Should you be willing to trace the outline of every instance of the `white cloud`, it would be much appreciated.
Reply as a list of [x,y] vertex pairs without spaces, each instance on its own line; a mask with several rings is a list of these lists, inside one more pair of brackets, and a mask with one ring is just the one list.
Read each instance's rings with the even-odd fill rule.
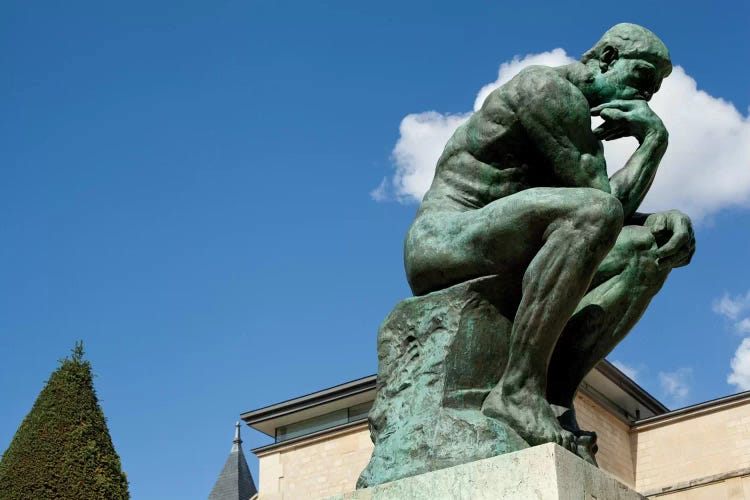
[[713,312],[721,315],[731,320],[736,320],[740,313],[750,309],[750,290],[744,295],[730,296],[726,291],[720,299],[714,301],[712,307]]
[[738,391],[750,390],[750,338],[745,338],[738,348],[730,364],[732,372],[727,379],[728,383],[736,386]]
[[388,194],[387,190],[388,188],[388,181],[385,177],[378,186],[370,192],[370,196],[376,201],[384,201],[388,199]]
[[677,405],[684,403],[690,391],[690,381],[692,377],[692,368],[680,368],[673,372],[660,372],[658,375],[661,388],[664,393]]
[[[419,201],[430,186],[437,161],[446,143],[458,126],[468,119],[470,113],[454,115],[432,111],[423,113],[407,115],[400,124],[400,137],[392,153],[393,159],[398,168],[392,180],[392,186],[395,197],[402,201]],[[383,188],[380,192],[383,198],[387,197],[386,185],[381,183]]]
[[745,318],[735,323],[735,329],[737,333],[744,334],[750,334],[750,318]]
[[638,374],[639,370],[633,367],[616,360],[612,360],[612,364],[621,371],[632,380],[637,381]]
[[750,290],[744,295],[731,296],[725,292],[721,298],[713,301],[712,311],[732,321],[734,330],[738,334],[743,335],[750,334],[750,318],[747,313],[750,313]]
[[[643,205],[644,210],[651,211],[679,208],[698,219],[729,206],[750,206],[750,118],[740,114],[732,104],[698,89],[695,80],[687,74],[682,67],[676,66],[671,76],[665,79],[661,89],[652,99],[652,108],[661,117],[670,133],[670,144],[653,185]],[[604,146],[609,166],[616,167],[623,164],[635,146],[635,140],[620,140]],[[617,143],[630,143],[630,149],[625,149]]]
[[[676,66],[671,76],[665,80],[660,91],[652,100],[652,107],[661,117],[670,133],[670,146],[664,158],[653,186],[642,207],[645,212],[679,207],[698,220],[728,206],[750,206],[750,118],[740,113],[732,104],[698,89],[695,80],[688,75],[682,67]],[[432,111],[405,116],[401,123],[399,139],[393,151],[396,172],[389,187],[397,199],[404,201],[420,201],[431,182],[436,162],[447,140],[455,129],[468,118],[469,113],[453,115]],[[562,48],[518,58],[500,65],[497,81],[484,86],[479,90],[474,106],[477,110],[485,97],[495,88],[508,80],[524,67],[533,64],[556,66],[572,62]],[[605,143],[605,152],[610,172],[620,168],[638,145],[633,138]]]

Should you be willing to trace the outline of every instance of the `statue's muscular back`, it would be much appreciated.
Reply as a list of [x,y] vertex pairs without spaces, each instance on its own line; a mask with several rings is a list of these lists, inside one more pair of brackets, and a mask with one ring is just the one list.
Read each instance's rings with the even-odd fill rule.
[[610,193],[601,145],[590,129],[590,110],[584,95],[555,69],[541,66],[527,68],[509,82],[491,93],[480,110],[473,114],[452,136],[438,162],[434,179],[406,236],[404,254],[407,277],[415,294],[423,294],[479,276],[523,270],[534,253],[529,253],[530,238],[537,241],[557,207],[556,195],[535,188],[586,187]]
[[[590,130],[589,107],[582,93],[550,67],[535,66],[526,69],[510,81],[490,94],[479,111],[473,114],[468,121],[458,128],[448,142],[437,164],[434,180],[420,207],[420,214],[433,211],[463,211],[481,208],[494,201],[532,187],[560,187],[569,184],[557,178],[548,158],[539,149],[533,128],[544,127],[543,123],[534,122],[533,107],[545,107],[535,111],[542,113],[555,112],[539,100],[539,96],[559,95],[561,111],[572,115],[566,119],[580,125],[584,130],[564,131],[568,133],[589,134],[591,142],[598,143]],[[597,168],[599,178],[604,167],[603,156]],[[522,120],[525,114],[531,118]]]

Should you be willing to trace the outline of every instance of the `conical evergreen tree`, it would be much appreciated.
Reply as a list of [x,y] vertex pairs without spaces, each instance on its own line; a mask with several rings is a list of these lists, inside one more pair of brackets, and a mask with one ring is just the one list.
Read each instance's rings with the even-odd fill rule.
[[61,365],[50,377],[31,410],[21,424],[9,446],[0,460],[0,500],[120,500],[129,498],[127,479],[121,468],[120,460],[114,449],[108,429],[94,390],[90,363],[83,360],[83,346],[79,341],[72,352],[72,357],[61,360]]

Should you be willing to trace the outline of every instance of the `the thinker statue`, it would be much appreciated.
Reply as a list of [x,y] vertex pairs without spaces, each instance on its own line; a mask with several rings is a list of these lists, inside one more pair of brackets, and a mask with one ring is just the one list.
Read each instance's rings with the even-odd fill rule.
[[[593,437],[578,428],[572,402],[585,375],[617,345],[634,326],[673,268],[688,264],[695,250],[691,220],[678,210],[647,215],[636,212],[651,186],[668,143],[668,131],[647,103],[672,69],[668,49],[651,31],[634,24],[614,25],[579,62],[559,67],[531,66],[489,95],[480,110],[454,132],[439,160],[433,180],[405,240],[405,266],[410,285],[418,300],[430,300],[431,294],[478,278],[493,276],[493,304],[512,304],[505,349],[501,372],[478,404],[477,413],[508,426],[529,445],[555,442],[581,455],[581,441]],[[419,408],[411,408],[411,418],[398,416],[379,399],[370,418],[376,449],[371,468],[385,455],[378,450],[379,440],[387,440],[395,421],[423,418]],[[608,179],[601,140],[635,137],[640,144],[625,165]],[[393,396],[392,378],[400,376],[399,360],[390,361],[388,322],[393,322],[394,311],[381,329],[379,398]],[[383,472],[366,470],[361,485],[377,483]],[[600,116],[605,122],[592,132],[591,115]],[[429,460],[436,469],[451,461]],[[422,314],[430,308],[421,306],[408,314]],[[429,393],[429,383],[418,390]]]

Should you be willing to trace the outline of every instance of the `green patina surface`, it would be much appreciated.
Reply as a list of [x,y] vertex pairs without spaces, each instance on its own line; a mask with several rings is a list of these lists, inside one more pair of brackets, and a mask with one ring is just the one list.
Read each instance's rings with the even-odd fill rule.
[[[437,163],[435,177],[406,236],[404,257],[407,277],[415,296],[398,304],[380,328],[378,339],[378,395],[369,419],[375,450],[357,485],[366,487],[543,443],[555,442],[595,464],[596,435],[578,428],[572,401],[584,376],[621,341],[634,326],[673,268],[689,264],[695,245],[690,218],[676,210],[647,215],[636,212],[651,185],[668,144],[668,131],[647,103],[672,70],[668,50],[653,33],[635,24],[614,25],[578,62],[560,67],[531,66],[489,95],[480,110],[454,133]],[[639,145],[625,165],[608,178],[601,141],[635,136]],[[602,117],[604,123],[592,131],[591,115]]]

